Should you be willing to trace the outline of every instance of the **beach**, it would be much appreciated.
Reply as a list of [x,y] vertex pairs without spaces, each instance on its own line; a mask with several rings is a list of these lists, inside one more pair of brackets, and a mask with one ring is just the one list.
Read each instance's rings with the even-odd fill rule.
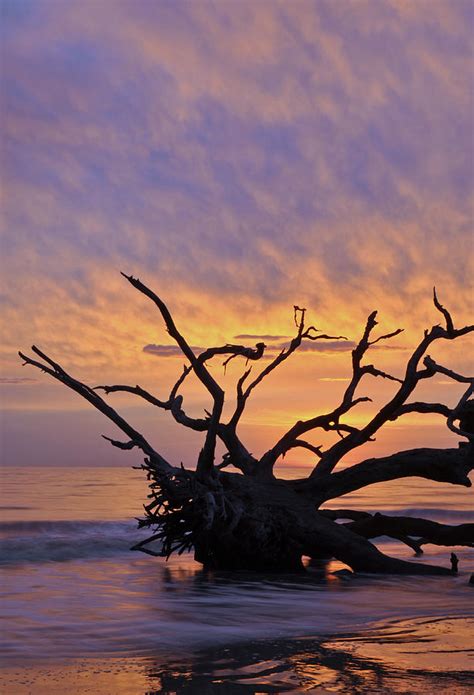
[[[3,469],[2,534],[2,692],[7,693],[195,693],[323,692],[431,692],[441,681],[450,693],[469,693],[474,685],[474,632],[473,587],[467,582],[474,567],[473,550],[457,548],[461,571],[457,577],[384,577],[337,574],[344,566],[337,562],[313,564],[304,575],[271,575],[205,572],[188,554],[164,560],[128,550],[142,536],[135,523],[148,489],[142,472],[123,468],[31,468]],[[336,501],[334,506],[422,516],[453,524],[473,521],[469,490],[416,481],[380,485]],[[450,548],[428,546],[421,560],[449,565]],[[383,538],[379,547],[400,557],[410,558],[412,550]],[[288,476],[300,473],[289,469]]]

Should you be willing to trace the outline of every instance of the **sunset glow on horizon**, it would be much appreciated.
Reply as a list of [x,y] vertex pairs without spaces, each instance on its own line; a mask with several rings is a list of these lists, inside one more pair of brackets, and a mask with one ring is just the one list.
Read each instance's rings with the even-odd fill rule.
[[[3,228],[1,378],[5,463],[11,465],[132,465],[134,457],[111,448],[98,434],[115,435],[113,425],[64,387],[20,363],[17,353],[35,343],[86,384],[137,383],[165,400],[184,365],[153,304],[130,287],[119,271],[136,275],[164,299],[190,345],[202,348],[229,343],[267,343],[267,354],[276,355],[295,333],[293,306],[307,307],[307,324],[348,340],[307,343],[255,391],[240,430],[249,450],[260,454],[296,421],[335,407],[350,376],[352,347],[360,338],[370,311],[379,310],[376,336],[403,327],[404,333],[374,347],[367,360],[399,377],[424,330],[441,321],[432,301],[433,285],[458,326],[473,323],[473,177],[472,1],[431,0],[250,2],[52,2],[3,0],[1,25],[2,79],[1,83]],[[202,437],[177,426],[168,415],[129,395],[111,394],[110,403],[124,411],[170,460],[194,465]],[[458,446],[441,417],[417,414],[395,422],[373,443],[353,455],[353,460],[417,446]],[[464,374],[472,374],[472,336],[433,346],[432,358]],[[346,422],[359,425],[395,391],[393,383],[367,376],[358,393],[375,399],[356,408]],[[439,377],[421,385],[416,398],[456,405],[464,387]],[[221,358],[214,358],[211,369],[232,402],[245,360],[233,359],[224,375]],[[200,418],[209,404],[196,378],[182,389],[187,412]],[[312,463],[309,451],[289,451],[288,463]],[[266,357],[252,366],[255,374],[267,364]]]

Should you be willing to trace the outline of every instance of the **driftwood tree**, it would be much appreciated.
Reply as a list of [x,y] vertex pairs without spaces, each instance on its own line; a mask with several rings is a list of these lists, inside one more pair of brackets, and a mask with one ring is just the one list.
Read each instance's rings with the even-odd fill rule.
[[[218,356],[225,357],[224,365],[237,358],[256,364],[264,356],[266,345],[259,343],[253,348],[230,344],[209,348],[197,355],[177,327],[164,301],[138,279],[124,275],[131,285],[154,302],[169,333],[188,361],[166,400],[161,400],[139,386],[105,385],[92,388],[74,378],[35,345],[32,349],[38,359],[19,353],[25,364],[33,365],[75,391],[105,415],[127,436],[127,442],[108,438],[113,446],[126,450],[138,447],[145,456],[143,467],[147,474],[151,491],[140,526],[151,528],[153,534],[133,548],[155,554],[147,545],[153,541],[161,541],[161,556],[193,549],[196,559],[205,566],[225,570],[241,569],[294,571],[302,569],[302,557],[336,557],[356,571],[383,573],[451,574],[455,569],[399,560],[382,554],[369,540],[384,535],[399,539],[419,553],[426,542],[446,546],[474,546],[474,524],[450,526],[418,518],[388,516],[357,511],[320,509],[325,502],[375,483],[414,476],[455,485],[471,486],[468,474],[474,467],[474,378],[461,375],[437,363],[425,353],[436,340],[454,340],[474,331],[474,326],[456,328],[449,312],[440,304],[434,291],[434,303],[444,322],[428,329],[408,360],[403,378],[394,377],[365,361],[371,346],[399,335],[401,328],[374,338],[377,311],[370,314],[360,340],[352,352],[352,376],[337,408],[296,423],[259,459],[251,455],[238,435],[238,426],[249,398],[262,381],[284,362],[306,341],[337,340],[344,337],[322,334],[313,326],[306,327],[306,309],[294,307],[296,334],[289,344],[257,374],[248,366],[237,382],[233,415],[223,422],[224,390],[208,369],[207,362]],[[99,394],[99,390],[108,394],[125,391],[169,412],[177,423],[203,434],[204,443],[198,457],[195,471],[172,465]],[[338,471],[334,470],[344,456],[374,438],[380,427],[409,413],[435,413],[445,417],[448,428],[465,439],[457,449],[415,449],[365,461]],[[360,428],[349,425],[344,418],[358,404],[371,399],[356,394],[365,375],[391,380],[398,385],[392,398]],[[443,404],[410,400],[418,383],[439,373],[464,385],[467,389],[454,410]],[[278,459],[297,446],[314,453],[315,466],[307,478],[288,481],[276,478],[273,470]],[[186,415],[180,388],[192,371],[210,395],[211,408],[204,419]],[[308,442],[304,437],[318,429],[335,434],[337,441],[324,449]],[[216,444],[220,439],[226,450],[221,462],[216,460]]]

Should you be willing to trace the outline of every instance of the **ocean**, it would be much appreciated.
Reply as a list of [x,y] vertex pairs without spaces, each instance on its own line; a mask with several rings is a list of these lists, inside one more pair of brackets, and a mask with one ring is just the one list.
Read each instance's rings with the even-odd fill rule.
[[[468,583],[474,568],[474,550],[456,547],[461,572],[456,577],[349,577],[333,573],[344,566],[337,562],[312,565],[304,576],[205,572],[188,554],[164,560],[128,550],[147,532],[138,531],[135,517],[139,517],[148,491],[144,474],[136,469],[91,467],[20,468],[3,468],[0,536],[2,573],[1,692],[6,695],[77,693],[152,694],[157,693],[238,694],[315,692],[320,693],[431,693],[441,686],[451,693],[474,692],[474,587]],[[340,499],[328,506],[419,516],[452,524],[474,521],[472,490],[414,479],[376,485]],[[451,549],[428,545],[420,561],[437,562],[448,567]],[[377,545],[395,556],[409,558],[411,549],[383,538]],[[288,469],[287,477],[302,475],[301,469]]]

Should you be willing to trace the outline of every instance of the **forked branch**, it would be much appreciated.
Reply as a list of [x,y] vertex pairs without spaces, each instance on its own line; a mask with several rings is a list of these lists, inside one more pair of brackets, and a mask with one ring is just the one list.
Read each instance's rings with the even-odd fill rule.
[[32,346],[32,351],[42,359],[42,363],[20,352],[18,352],[25,365],[31,365],[50,375],[80,395],[106,416],[129,437],[130,441],[126,443],[121,443],[106,437],[114,446],[125,449],[136,447],[140,448],[150,459],[155,467],[163,471],[168,471],[174,469],[149,443],[142,434],[136,430],[110,406],[91,388],[71,376],[58,364],[36,346]]
[[[326,451],[324,456],[311,474],[316,477],[330,473],[344,456],[354,449],[371,440],[378,430],[390,420],[396,419],[399,414],[403,414],[405,405],[420,380],[432,376],[436,371],[430,363],[426,367],[426,360],[430,358],[425,358],[425,370],[419,370],[419,364],[431,344],[440,339],[452,340],[468,334],[474,331],[474,326],[471,325],[456,329],[448,311],[440,305],[434,292],[435,306],[445,316],[446,328],[436,325],[432,327],[430,331],[426,331],[422,340],[414,351],[407,363],[405,374],[399,388],[391,400],[360,430],[349,435]],[[353,365],[354,377],[343,399],[343,405],[349,396],[352,398],[351,387],[358,385],[357,375],[365,369],[360,366],[358,347],[363,355],[375,317],[372,313],[368,321],[362,341],[353,353]],[[461,381],[471,381],[467,377]]]
[[266,366],[244,390],[243,385],[250,373],[250,369],[246,371],[239,380],[237,386],[237,401],[236,408],[228,424],[229,427],[235,430],[246,406],[248,400],[253,390],[272,372],[298,349],[305,338],[311,341],[326,340],[347,340],[346,336],[333,336],[322,333],[313,325],[305,329],[305,321],[306,309],[294,305],[294,320],[297,330],[296,334],[287,347],[282,349],[280,353]]
[[136,289],[152,300],[159,310],[170,335],[176,342],[189,361],[197,377],[206,388],[212,397],[213,401],[213,408],[206,434],[205,442],[199,456],[197,466],[198,474],[204,478],[213,475],[216,442],[219,424],[224,402],[224,392],[207,369],[203,361],[196,356],[184,337],[177,328],[171,315],[164,301],[137,278],[121,273]]

